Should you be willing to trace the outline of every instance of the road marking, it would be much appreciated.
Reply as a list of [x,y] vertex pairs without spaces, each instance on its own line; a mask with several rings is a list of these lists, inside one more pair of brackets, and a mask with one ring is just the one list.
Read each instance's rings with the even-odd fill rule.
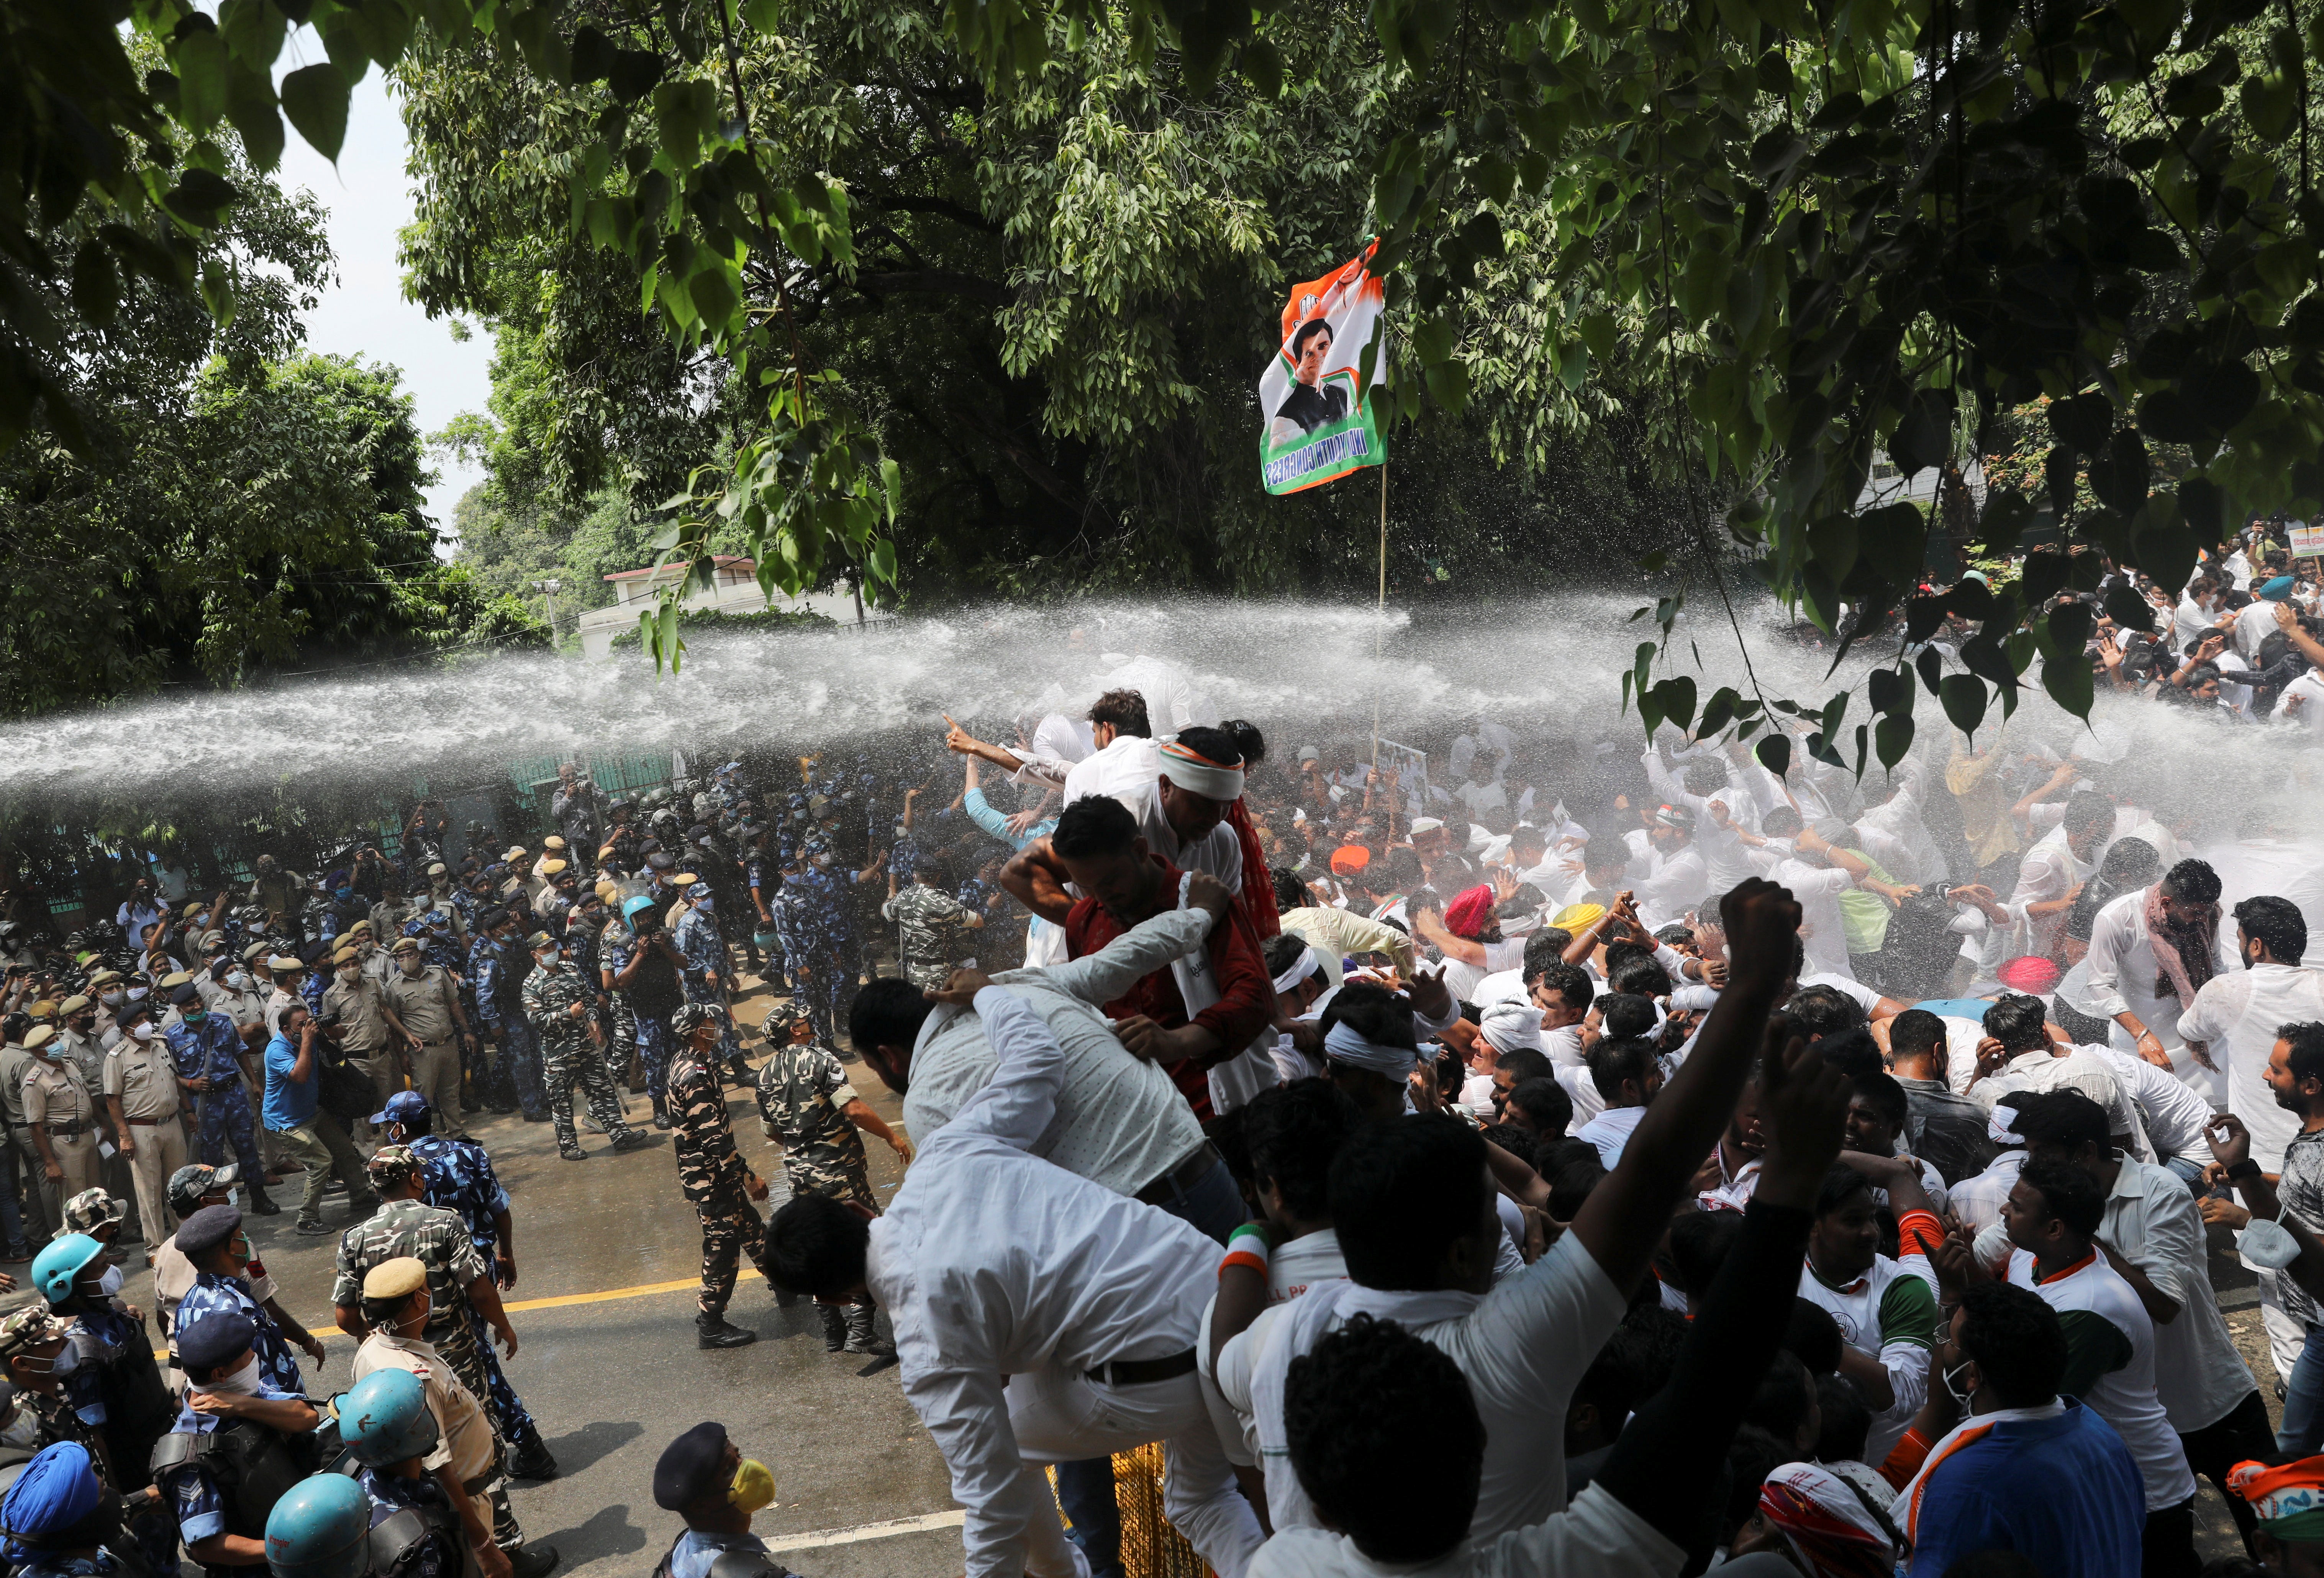
[[511,1313],[576,1306],[660,1294],[701,1287],[698,1275],[679,1279],[592,1293],[570,1295],[504,1303],[503,1307]]
[[872,1523],[844,1529],[814,1531],[770,1539],[766,1542],[769,1552],[776,1553],[846,1546],[932,1530],[962,1527],[964,1523],[965,1510],[956,1509],[912,1518]]

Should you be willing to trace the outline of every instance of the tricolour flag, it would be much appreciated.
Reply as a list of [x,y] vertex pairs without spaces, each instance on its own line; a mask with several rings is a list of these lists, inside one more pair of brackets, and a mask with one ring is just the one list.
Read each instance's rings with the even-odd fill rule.
[[[1365,353],[1379,331],[1384,301],[1383,287],[1364,268],[1378,246],[1375,241],[1352,261],[1324,277],[1296,287],[1282,315],[1282,342],[1260,378],[1259,395],[1262,417],[1262,480],[1269,494],[1289,494],[1328,482],[1360,467],[1385,464],[1385,451],[1366,396],[1370,389],[1361,372]],[[1381,334],[1372,381],[1385,381],[1385,336]]]

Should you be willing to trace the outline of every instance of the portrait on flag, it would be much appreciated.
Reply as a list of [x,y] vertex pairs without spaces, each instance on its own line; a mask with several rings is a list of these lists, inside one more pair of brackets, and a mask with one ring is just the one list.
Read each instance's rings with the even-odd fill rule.
[[[1282,315],[1281,341],[1260,379],[1259,400],[1262,420],[1262,477],[1268,493],[1286,494],[1319,484],[1360,467],[1381,464],[1385,456],[1365,395],[1369,390],[1362,369],[1365,354],[1378,329],[1384,300],[1382,284],[1365,270],[1376,244],[1331,274],[1295,287]],[[1375,355],[1375,377],[1385,371],[1385,343]]]

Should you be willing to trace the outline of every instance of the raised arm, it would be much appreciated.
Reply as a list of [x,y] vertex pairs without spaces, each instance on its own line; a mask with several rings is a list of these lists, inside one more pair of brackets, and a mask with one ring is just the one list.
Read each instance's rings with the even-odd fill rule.
[[1061,989],[1085,1002],[1099,1004],[1116,999],[1138,981],[1200,948],[1215,923],[1225,915],[1233,900],[1222,883],[1206,873],[1189,873],[1186,907],[1157,914],[1120,936],[1094,954],[1045,969],[1044,974]]
[[1768,1019],[1784,980],[1789,974],[1802,911],[1786,890],[1755,878],[1735,887],[1721,901],[1730,964],[1729,981],[1704,1022],[1691,1057],[1647,1110],[1614,1172],[1591,1193],[1571,1229],[1610,1280],[1626,1293],[1637,1286],[1674,1211],[1730,1118],[1768,1033]]
[[973,988],[973,1001],[996,1057],[992,1077],[928,1143],[931,1149],[968,1139],[989,1136],[1019,1149],[1030,1149],[1053,1121],[1064,1067],[1064,1051],[1045,1021],[1021,997],[973,972],[960,971],[938,999],[956,1002],[962,992]]

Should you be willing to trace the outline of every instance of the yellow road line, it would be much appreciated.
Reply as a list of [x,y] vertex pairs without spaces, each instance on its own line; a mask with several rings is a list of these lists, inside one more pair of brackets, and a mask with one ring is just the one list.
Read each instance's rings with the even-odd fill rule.
[[[615,1289],[504,1303],[504,1309],[511,1313],[586,1305],[699,1288],[699,1276]],[[337,1333],[335,1319],[307,1323],[309,1330],[327,1339]],[[154,1350],[154,1359],[166,1364],[168,1356],[166,1350]]]

